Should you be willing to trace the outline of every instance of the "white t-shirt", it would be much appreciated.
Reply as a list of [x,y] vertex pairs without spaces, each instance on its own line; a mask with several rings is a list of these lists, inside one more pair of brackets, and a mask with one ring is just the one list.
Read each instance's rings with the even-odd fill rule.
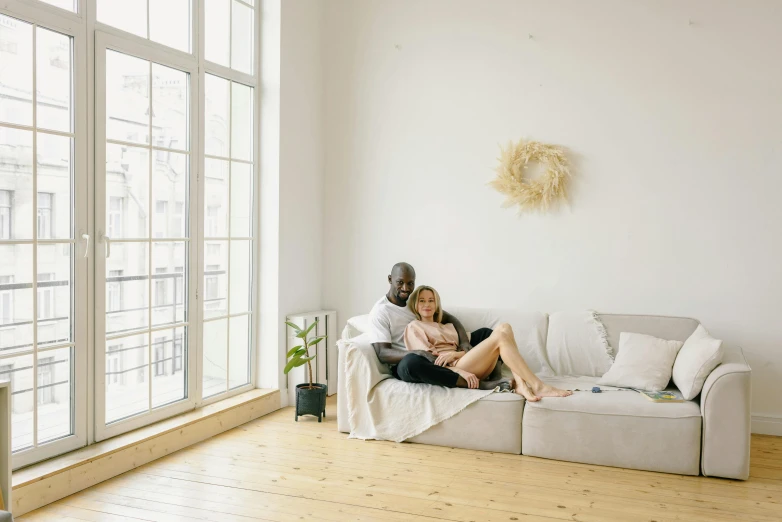
[[393,347],[405,349],[404,339],[403,338],[405,330],[408,324],[416,319],[415,315],[409,309],[407,306],[398,306],[389,301],[385,294],[373,307],[370,313],[370,322],[371,326],[370,335],[370,342],[375,343],[380,343],[382,342],[391,343]]

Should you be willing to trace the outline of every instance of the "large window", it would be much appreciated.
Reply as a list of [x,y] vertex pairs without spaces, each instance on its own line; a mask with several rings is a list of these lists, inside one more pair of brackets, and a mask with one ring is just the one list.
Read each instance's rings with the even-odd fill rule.
[[205,85],[205,130],[206,144],[204,210],[206,216],[205,245],[205,271],[203,388],[206,397],[249,383],[251,289],[253,142],[253,88],[207,73]]
[[78,35],[58,30],[48,17],[39,22],[29,16],[33,10],[28,9],[19,17],[0,11],[0,378],[12,382],[12,448],[16,467],[83,445],[86,441],[86,403],[74,401],[86,391],[86,287],[87,279],[86,262],[74,254],[85,245],[76,239],[76,228],[86,230],[86,213],[76,205],[87,205],[82,196],[87,190],[75,191],[76,171],[80,172],[78,180],[84,185],[86,138],[83,125],[77,125],[76,113],[86,110],[74,97],[76,42],[84,42]]
[[[258,95],[257,58],[259,18],[257,0],[6,0],[0,4],[0,378],[12,381],[14,467],[112,436],[252,387],[255,203]],[[88,126],[88,114],[94,116],[94,126]]]

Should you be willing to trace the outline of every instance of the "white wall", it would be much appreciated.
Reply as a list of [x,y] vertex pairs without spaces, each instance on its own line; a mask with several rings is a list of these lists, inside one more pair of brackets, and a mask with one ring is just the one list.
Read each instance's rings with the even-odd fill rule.
[[[386,289],[385,277],[394,262],[404,260],[416,266],[419,282],[439,287],[446,305],[507,306],[546,311],[592,308],[605,312],[666,314],[696,317],[729,345],[742,345],[753,368],[753,410],[757,429],[782,431],[782,323],[780,319],[782,288],[782,69],[778,64],[782,40],[782,3],[774,1],[591,1],[330,0],[325,15],[326,157],[323,262],[323,304],[338,311],[340,320],[366,311]],[[569,208],[543,215],[517,216],[514,210],[499,208],[503,197],[485,185],[492,179],[500,142],[525,137],[566,146],[576,174]]]
[[261,300],[260,309],[261,345],[259,367],[259,385],[271,387],[285,387],[284,367],[286,335],[284,323],[285,317],[294,313],[321,309],[321,272],[324,150],[323,145],[323,77],[321,44],[324,18],[323,3],[306,0],[264,0],[261,55],[263,77],[261,147]]

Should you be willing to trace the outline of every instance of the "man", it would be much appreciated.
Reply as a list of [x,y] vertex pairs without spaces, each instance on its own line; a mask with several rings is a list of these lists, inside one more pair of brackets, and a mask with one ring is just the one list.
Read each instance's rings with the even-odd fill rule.
[[[390,287],[388,293],[375,304],[370,312],[372,345],[380,361],[391,366],[392,374],[397,378],[406,382],[431,384],[449,387],[469,387],[466,379],[449,369],[435,364],[436,357],[427,351],[408,351],[405,347],[403,339],[404,331],[408,324],[416,319],[413,313],[407,306],[407,300],[415,288],[416,273],[412,266],[407,263],[396,263],[388,277]],[[444,311],[442,323],[453,324],[459,336],[459,350],[467,351],[489,337],[493,331],[488,328],[482,328],[474,332],[469,337],[463,326],[456,318]],[[480,389],[492,389],[498,386],[508,385],[510,381],[501,378],[501,365],[498,363],[491,375],[479,384]]]

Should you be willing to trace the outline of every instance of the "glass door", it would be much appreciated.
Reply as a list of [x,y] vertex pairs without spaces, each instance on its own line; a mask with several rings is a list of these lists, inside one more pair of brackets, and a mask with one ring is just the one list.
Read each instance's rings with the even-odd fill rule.
[[[74,95],[75,46],[73,37],[0,12],[0,379],[11,381],[13,467],[26,465],[83,445],[86,441],[86,404],[75,399],[86,396],[86,292],[87,270],[85,131],[81,102],[78,108]],[[78,192],[75,181],[78,175],[80,180]]]
[[180,59],[153,47],[100,33],[96,37],[96,351],[96,440],[100,440],[194,407],[196,360],[191,356],[192,328],[196,323],[193,276],[197,252],[191,239],[192,207],[196,189],[193,122],[195,113],[197,71],[194,60]]

